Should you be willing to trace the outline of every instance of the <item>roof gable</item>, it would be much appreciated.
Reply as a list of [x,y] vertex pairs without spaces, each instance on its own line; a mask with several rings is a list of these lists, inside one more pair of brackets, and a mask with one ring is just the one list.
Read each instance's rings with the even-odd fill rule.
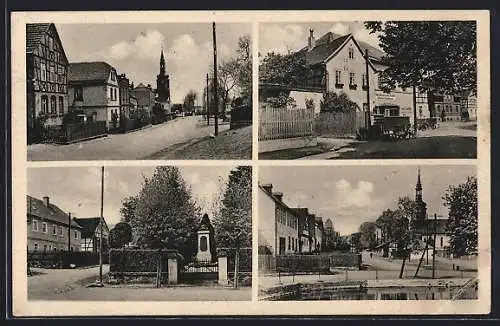
[[81,62],[77,63],[70,63],[68,71],[68,83],[77,83],[93,81],[93,82],[97,81],[99,82],[106,83],[110,77],[111,71],[115,70],[112,66],[105,62]]
[[[90,238],[95,234],[96,230],[96,229],[99,225],[101,218],[99,217],[91,217],[87,218],[75,218],[75,221],[83,228],[82,233],[82,237],[85,238]],[[104,225],[102,226],[107,228],[107,225],[103,217]]]
[[36,24],[26,24],[26,53],[33,53],[37,47],[41,44],[41,38],[45,36],[48,32],[52,30],[52,33],[58,43],[64,58],[65,64],[69,64],[62,42],[60,38],[55,24],[51,23],[38,23]]

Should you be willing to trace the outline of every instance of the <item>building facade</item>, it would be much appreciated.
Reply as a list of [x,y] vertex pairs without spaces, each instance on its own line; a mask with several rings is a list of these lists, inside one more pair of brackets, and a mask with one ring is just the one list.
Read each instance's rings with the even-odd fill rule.
[[298,228],[299,218],[297,213],[282,201],[283,194],[279,192],[273,192],[271,184],[259,185],[259,233],[258,235],[259,247],[265,247],[273,255],[281,255],[295,253],[299,253],[299,235]]
[[450,121],[457,121],[461,120],[462,106],[462,97],[459,95],[453,95],[447,94],[435,93],[430,96],[432,98],[430,102],[431,109],[435,114],[438,119],[443,122]]
[[28,195],[27,198],[27,224],[28,252],[35,251],[49,252],[54,251],[79,251],[81,246],[81,238],[82,228],[70,215],[66,213],[57,206],[51,203],[49,197],[45,197],[41,200]]
[[70,63],[68,76],[69,82],[69,87],[68,96],[71,110],[81,111],[86,115],[88,120],[93,121],[105,121],[108,129],[113,129],[119,127],[120,115],[120,100],[118,80],[116,70],[112,66],[105,62],[80,62],[80,63]]
[[28,129],[34,127],[36,119],[40,118],[44,120],[46,125],[62,125],[63,117],[68,112],[68,69],[69,63],[65,53],[64,48],[54,23],[48,23],[46,24],[26,24],[26,66],[27,88],[27,119]]
[[140,82],[131,92],[133,96],[137,99],[137,107],[140,112],[147,117],[151,117],[152,110],[155,104],[155,92],[149,84],[147,86]]
[[97,253],[100,249],[100,238],[101,224],[102,222],[103,237],[103,250],[106,251],[109,247],[108,243],[109,239],[109,229],[104,217],[101,222],[101,217],[91,217],[89,218],[76,218],[75,221],[82,227],[81,242],[81,251],[92,252]]

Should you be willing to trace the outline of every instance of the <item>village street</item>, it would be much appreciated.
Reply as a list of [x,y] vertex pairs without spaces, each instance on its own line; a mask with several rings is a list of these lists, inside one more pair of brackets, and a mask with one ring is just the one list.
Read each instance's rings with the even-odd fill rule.
[[[208,136],[214,133],[214,125],[207,126],[206,121],[200,116],[190,116],[175,119],[162,124],[124,134],[111,134],[106,137],[66,145],[46,144],[37,144],[28,146],[27,157],[28,161],[43,161],[52,160],[56,161],[79,160],[110,160],[143,159],[176,144],[187,142],[191,140]],[[229,128],[229,124],[221,124],[218,129],[221,133]]]
[[[87,287],[87,285],[95,282],[98,278],[99,267],[93,267],[84,269],[34,269],[36,275],[28,277],[28,300],[79,300],[120,301],[124,300],[133,301],[214,301],[220,300],[227,301],[244,301],[251,300],[251,287],[246,287],[235,289],[216,285],[206,286],[176,285],[175,287],[165,287],[158,289],[149,284],[120,286],[105,285],[105,287]],[[109,265],[103,265],[103,276],[109,271]]]
[[271,152],[259,153],[259,159],[304,159],[308,160],[329,159],[370,159],[393,158],[477,158],[477,121],[466,122],[451,121],[439,124],[436,129],[428,129],[424,131],[417,131],[417,138],[390,141],[384,140],[359,141],[353,140],[322,137],[318,137],[318,145],[293,149],[287,149]]

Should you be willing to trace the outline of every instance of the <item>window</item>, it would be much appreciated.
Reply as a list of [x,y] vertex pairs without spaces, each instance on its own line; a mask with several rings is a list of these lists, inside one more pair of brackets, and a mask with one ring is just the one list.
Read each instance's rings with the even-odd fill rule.
[[78,239],[78,232],[76,231],[74,231],[74,239]]
[[114,72],[112,70],[111,75],[111,80],[114,81],[116,80],[116,77]]
[[83,101],[83,88],[82,86],[78,86],[74,88],[74,100],[77,101]]
[[41,73],[41,79],[42,81],[46,81],[46,67],[45,63],[41,63],[40,65]]
[[53,235],[57,235],[57,226],[55,225],[53,225],[52,232]]
[[366,74],[362,74],[362,86],[365,87],[367,86],[366,79]]
[[113,90],[110,86],[110,99],[113,100]]
[[440,247],[443,247],[443,237],[440,237]]
[[57,112],[56,98],[55,96],[51,96],[50,103],[50,113],[52,114],[56,114]]
[[42,231],[43,233],[47,233],[47,223],[43,222],[42,223]]
[[37,232],[38,230],[38,221],[36,220],[32,220],[32,231]]
[[52,51],[54,47],[53,46],[53,38],[49,36],[48,39],[49,50]]
[[61,226],[59,226],[59,235],[62,236],[63,236],[63,227]]
[[47,250],[47,245],[44,245],[43,250],[45,253]]
[[59,96],[59,115],[64,115],[64,98],[63,96]]
[[337,85],[343,84],[342,83],[341,76],[341,72],[340,70],[336,70],[335,73],[335,81]]
[[291,238],[292,237],[288,236],[288,250],[291,250]]
[[351,72],[350,74],[349,72],[349,85],[355,85],[355,73]]
[[349,48],[349,59],[354,59],[354,50],[351,46],[351,48]]
[[36,242],[34,245],[34,251],[38,251],[38,245]]

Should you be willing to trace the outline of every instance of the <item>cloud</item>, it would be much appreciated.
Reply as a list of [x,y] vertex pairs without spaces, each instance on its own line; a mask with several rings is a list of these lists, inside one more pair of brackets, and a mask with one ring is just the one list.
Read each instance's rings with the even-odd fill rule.
[[381,34],[379,32],[371,34],[370,33],[363,25],[360,28],[356,29],[353,33],[354,38],[358,40],[366,42],[371,45],[378,49],[380,49],[378,36]]
[[308,43],[302,26],[293,24],[282,26],[274,24],[263,24],[261,27],[259,42],[260,51],[263,56],[269,52],[275,52],[285,54],[290,50],[297,50],[303,47]]
[[162,33],[157,30],[149,30],[146,32],[142,32],[129,42],[121,41],[112,45],[103,52],[104,56],[116,60],[121,60],[132,57],[145,60],[158,59],[158,48],[163,44],[165,39]]
[[357,187],[353,187],[350,182],[344,179],[338,180],[335,185],[335,195],[337,206],[338,208],[355,207],[357,208],[362,207],[362,208],[371,206],[373,200],[371,196],[373,192],[374,188],[373,183],[366,181],[358,181]]
[[349,33],[349,26],[345,24],[341,23],[335,23],[330,30],[332,32],[338,35],[345,35]]

